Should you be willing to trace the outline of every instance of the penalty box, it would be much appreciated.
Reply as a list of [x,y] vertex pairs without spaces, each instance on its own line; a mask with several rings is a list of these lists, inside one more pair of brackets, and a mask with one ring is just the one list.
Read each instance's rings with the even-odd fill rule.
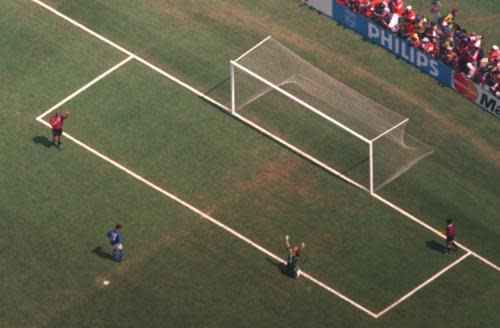
[[425,242],[435,239],[435,235],[405,219],[399,214],[380,204],[366,193],[350,186],[285,150],[227,114],[222,112],[185,89],[130,57],[127,61],[64,103],[59,110],[71,110],[72,116],[66,127],[67,131],[86,144],[198,207],[275,254],[285,256],[280,239],[287,232],[309,244],[302,263],[305,272],[311,272],[319,280],[369,308],[380,311],[457,259],[444,257],[425,246]]

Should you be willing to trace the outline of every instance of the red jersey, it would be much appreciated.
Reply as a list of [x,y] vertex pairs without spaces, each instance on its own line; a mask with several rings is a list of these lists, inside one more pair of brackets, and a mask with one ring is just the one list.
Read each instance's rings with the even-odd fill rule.
[[434,48],[432,43],[431,42],[427,42],[421,45],[421,46],[425,53],[426,52],[427,54],[431,54],[432,53]]
[[488,59],[490,63],[493,63],[500,54],[500,50],[496,50],[492,48],[493,49],[488,50],[488,55],[489,55]]
[[454,225],[455,224],[451,223],[447,225],[445,233],[446,233],[446,237],[451,238],[453,239],[455,235],[455,230]]
[[402,0],[395,0],[389,3],[389,5],[390,9],[393,14],[397,14],[398,16],[402,16],[404,12],[404,4]]
[[416,19],[416,12],[411,9],[405,9],[404,13],[404,17],[406,21],[410,22],[414,22]]
[[59,114],[56,114],[50,118],[50,125],[51,125],[53,129],[61,129],[63,126],[64,117]]

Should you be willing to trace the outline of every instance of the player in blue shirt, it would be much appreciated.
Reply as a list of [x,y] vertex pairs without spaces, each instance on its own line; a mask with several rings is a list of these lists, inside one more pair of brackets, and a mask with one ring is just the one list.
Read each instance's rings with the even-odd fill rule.
[[114,229],[109,231],[106,235],[110,240],[110,241],[112,248],[112,255],[114,260],[120,263],[124,262],[124,253],[120,231],[123,225],[117,224]]

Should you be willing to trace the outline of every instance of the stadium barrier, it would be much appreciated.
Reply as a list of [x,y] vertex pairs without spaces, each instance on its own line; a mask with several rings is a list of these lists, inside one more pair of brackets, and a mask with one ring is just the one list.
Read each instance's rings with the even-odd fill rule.
[[302,0],[302,3],[307,5],[317,10],[330,17],[337,22],[353,30],[394,54],[440,81],[443,84],[453,89],[478,105],[484,110],[492,114],[500,120],[500,99],[496,97],[489,90],[485,90],[482,86],[470,80],[464,75],[460,73],[456,73],[447,65],[429,56],[421,50],[411,46],[408,41],[399,37],[395,34],[363,16],[353,12],[343,5],[339,4],[336,0]]

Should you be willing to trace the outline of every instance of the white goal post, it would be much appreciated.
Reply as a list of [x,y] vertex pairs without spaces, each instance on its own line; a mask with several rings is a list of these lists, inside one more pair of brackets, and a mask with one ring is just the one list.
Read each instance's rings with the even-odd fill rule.
[[[398,177],[423,158],[432,153],[432,149],[406,133],[405,129],[409,119],[402,116],[373,101],[341,83],[303,59],[276,40],[269,36],[230,63],[231,95],[231,112],[240,119],[303,156],[345,180],[371,193]],[[322,130],[326,122],[342,134],[323,142],[332,143],[345,143],[342,153],[354,153],[350,156],[339,155],[348,167],[357,165],[347,162],[362,158],[362,173],[351,174],[349,170],[344,172],[339,168],[323,160],[320,155],[311,153],[290,143],[286,133],[277,133],[265,123],[267,114],[256,121],[246,116],[266,106],[265,113],[273,115],[280,106],[289,108],[294,107],[280,116],[280,120],[290,120],[287,125],[301,125],[300,121],[294,119],[294,115],[310,115],[298,112],[313,113],[318,122],[314,124],[314,129]],[[354,144],[358,154],[347,145]],[[267,102],[263,100],[273,95],[274,99]],[[307,135],[314,135],[315,131],[308,131]],[[279,101],[280,97],[288,100]]]

